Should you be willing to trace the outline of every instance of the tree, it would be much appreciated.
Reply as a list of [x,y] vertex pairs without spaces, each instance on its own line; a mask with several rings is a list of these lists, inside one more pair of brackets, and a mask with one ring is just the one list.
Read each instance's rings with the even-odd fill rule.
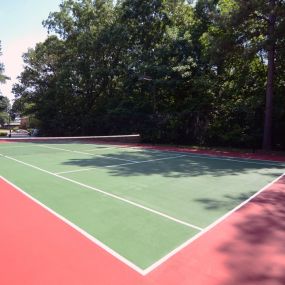
[[[24,114],[29,114],[41,121],[42,134],[51,135],[71,135],[106,134],[140,132],[146,141],[203,145],[219,145],[241,147],[260,147],[262,143],[265,103],[265,85],[269,72],[269,48],[273,41],[275,47],[273,72],[274,80],[268,80],[268,91],[274,82],[274,101],[272,129],[273,145],[285,148],[285,138],[281,134],[282,126],[285,126],[284,93],[285,62],[284,43],[284,1],[276,0],[275,4],[278,9],[272,10],[268,0],[264,3],[258,0],[197,0],[194,7],[189,1],[179,0],[166,0],[136,1],[124,0],[114,2],[110,0],[64,0],[60,6],[59,12],[51,13],[44,24],[53,35],[24,55],[25,67],[19,78],[19,83],[13,87],[17,98],[13,107]],[[270,11],[276,13],[273,38],[268,37]],[[139,80],[144,77],[150,81]]]
[[10,102],[8,98],[1,95],[0,96],[0,125],[2,125],[2,126],[9,121]]
[[[266,67],[267,71],[266,98],[265,103],[264,133],[263,136],[263,150],[270,150],[272,146],[272,127],[273,105],[273,96],[276,85],[275,78],[276,59],[282,47],[281,42],[284,41],[285,34],[284,30],[284,20],[285,4],[283,0],[268,0],[264,1],[254,0],[247,1],[243,0],[219,0],[216,16],[218,26],[218,30],[215,30],[216,36],[215,41],[220,44],[217,49],[220,53],[225,53],[227,56],[235,54],[243,54],[248,58],[254,59],[257,55]],[[221,56],[221,60],[225,60],[226,56]],[[217,47],[217,43],[213,45]]]

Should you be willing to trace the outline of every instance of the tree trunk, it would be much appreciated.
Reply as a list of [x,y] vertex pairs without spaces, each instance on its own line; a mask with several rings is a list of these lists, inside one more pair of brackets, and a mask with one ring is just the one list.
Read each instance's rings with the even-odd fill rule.
[[265,120],[264,124],[263,145],[263,150],[267,151],[271,150],[272,146],[272,120],[273,102],[274,84],[275,62],[275,24],[276,20],[275,9],[276,0],[271,0],[270,3],[271,8],[271,12],[269,17],[268,28],[268,61],[267,80],[266,97]]

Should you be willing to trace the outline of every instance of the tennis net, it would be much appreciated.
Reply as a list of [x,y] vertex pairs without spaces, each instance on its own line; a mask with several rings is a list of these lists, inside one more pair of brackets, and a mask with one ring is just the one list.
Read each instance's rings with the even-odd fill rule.
[[130,135],[121,135],[99,136],[85,136],[63,137],[20,137],[0,138],[0,143],[16,142],[39,143],[45,143],[49,144],[49,143],[53,144],[54,143],[58,144],[77,143],[89,143],[100,144],[100,143],[104,144],[108,143],[110,144],[114,143],[118,144],[139,143],[141,139],[140,135],[138,134],[132,134]]

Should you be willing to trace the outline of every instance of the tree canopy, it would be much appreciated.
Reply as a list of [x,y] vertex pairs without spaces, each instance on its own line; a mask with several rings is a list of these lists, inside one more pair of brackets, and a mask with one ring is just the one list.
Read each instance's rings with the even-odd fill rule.
[[52,12],[43,24],[51,34],[46,40],[24,54],[25,67],[13,89],[16,99],[13,108],[24,114],[35,117],[40,123],[42,133],[49,135],[70,135],[113,134],[139,132],[146,141],[170,143],[248,147],[285,148],[285,138],[282,134],[285,126],[285,19],[285,0],[197,0],[194,6],[192,1],[176,0],[122,0],[115,3],[111,0],[64,0],[58,12]]

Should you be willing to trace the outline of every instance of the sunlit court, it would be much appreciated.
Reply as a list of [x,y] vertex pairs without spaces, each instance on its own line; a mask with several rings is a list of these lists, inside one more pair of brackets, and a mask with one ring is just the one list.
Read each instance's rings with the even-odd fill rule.
[[[0,171],[3,182],[21,194],[22,198],[40,206],[52,215],[55,220],[59,220],[93,243],[94,247],[98,247],[139,275],[145,276],[158,269],[221,222],[273,182],[278,180],[285,171],[285,162],[265,160],[192,153],[184,150],[163,150],[158,147],[145,147],[134,144],[111,143],[89,139],[29,139],[0,143]],[[45,220],[37,220],[37,216],[29,216],[10,204],[10,208],[25,219],[34,219],[45,227]],[[12,191],[1,186],[1,200],[5,205],[5,191]],[[94,266],[101,261],[94,258]],[[33,244],[25,244],[29,247],[33,250]]]

